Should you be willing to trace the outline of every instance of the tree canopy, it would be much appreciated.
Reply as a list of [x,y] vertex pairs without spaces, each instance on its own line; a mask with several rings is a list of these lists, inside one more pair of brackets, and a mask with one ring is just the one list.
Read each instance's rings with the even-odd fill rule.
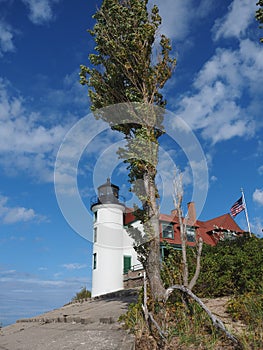
[[[158,53],[156,39],[161,20],[157,6],[154,6],[149,15],[146,0],[104,0],[102,6],[93,17],[96,21],[94,28],[88,32],[94,37],[96,45],[95,49],[97,53],[90,54],[89,57],[90,62],[93,67],[81,66],[80,78],[81,83],[90,87],[89,94],[92,104],[92,111],[110,105],[125,102],[138,102],[165,106],[165,101],[162,95],[159,91],[170,77],[176,60],[169,57],[169,53],[171,48],[169,39],[161,34],[159,44],[161,49]],[[156,63],[152,63],[155,59]]]

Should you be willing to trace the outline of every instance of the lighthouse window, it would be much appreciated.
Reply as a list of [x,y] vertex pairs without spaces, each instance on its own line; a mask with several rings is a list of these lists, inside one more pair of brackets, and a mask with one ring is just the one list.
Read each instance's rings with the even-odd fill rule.
[[94,228],[94,243],[98,242],[97,241],[97,228],[98,227]]
[[97,212],[98,211],[94,212],[94,222],[98,221],[97,220]]
[[93,256],[93,269],[96,269],[97,267],[97,253],[94,253]]

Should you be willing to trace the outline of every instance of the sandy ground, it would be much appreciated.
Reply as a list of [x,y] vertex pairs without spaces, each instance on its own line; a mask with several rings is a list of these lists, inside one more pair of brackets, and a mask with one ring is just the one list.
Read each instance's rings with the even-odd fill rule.
[[[2,328],[0,332],[0,350],[85,350],[135,350],[134,337],[122,328],[122,325],[118,322],[119,316],[125,313],[130,303],[136,301],[137,297],[137,290],[129,290],[110,294],[103,297],[88,300],[81,303],[73,303],[30,319],[20,320],[15,324]],[[217,299],[209,299],[203,300],[210,310],[223,321],[229,330],[235,333],[242,330],[244,326],[238,322],[234,323],[224,309],[228,298],[219,298]]]
[[124,330],[118,320],[119,316],[127,310],[128,305],[136,300],[138,294],[134,291],[127,291],[123,292],[110,294],[103,298],[93,299],[80,303],[69,304],[61,308],[30,319],[20,320],[15,324],[3,328],[0,332],[0,350],[80,350],[84,349],[101,350],[130,350],[134,349],[134,338]]

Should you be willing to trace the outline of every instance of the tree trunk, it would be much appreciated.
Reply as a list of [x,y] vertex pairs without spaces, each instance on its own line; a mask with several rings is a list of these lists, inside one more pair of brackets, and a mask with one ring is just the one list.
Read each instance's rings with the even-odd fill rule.
[[150,288],[152,296],[154,300],[162,300],[165,293],[165,289],[161,278],[160,267],[160,242],[159,219],[159,209],[156,202],[155,174],[149,174],[149,172],[144,175],[144,184],[147,196],[149,201],[146,205],[148,213],[149,220],[144,224],[144,229],[148,237],[149,242],[148,251],[148,259],[146,260],[145,267],[147,277],[149,281]]
[[[154,300],[162,300],[164,296],[165,290],[163,283],[161,279],[160,270],[160,249],[159,236],[158,238],[154,237],[149,243],[149,253],[147,263],[145,267],[146,272],[149,282],[151,293]],[[158,235],[159,233],[159,222],[158,224]]]

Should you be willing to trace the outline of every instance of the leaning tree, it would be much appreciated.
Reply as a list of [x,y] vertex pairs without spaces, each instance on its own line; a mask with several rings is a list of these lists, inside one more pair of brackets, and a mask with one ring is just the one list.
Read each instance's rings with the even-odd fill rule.
[[[93,17],[96,21],[93,29],[89,31],[96,43],[95,52],[89,55],[89,65],[82,65],[80,73],[80,83],[89,87],[88,91],[91,102],[91,108],[96,118],[101,118],[109,123],[111,128],[122,133],[126,140],[126,147],[118,150],[119,155],[127,164],[131,189],[141,201],[140,207],[136,209],[135,214],[142,222],[146,238],[138,249],[148,279],[153,299],[160,299],[164,298],[165,290],[160,275],[159,219],[158,192],[156,184],[159,138],[164,131],[162,125],[163,115],[155,109],[163,110],[166,102],[160,91],[171,76],[176,61],[170,55],[171,47],[169,39],[158,32],[161,22],[158,7],[154,6],[148,11],[148,0],[104,0],[101,6]],[[124,103],[129,115],[123,119],[118,117],[116,121],[111,113],[102,112],[105,107]]]

